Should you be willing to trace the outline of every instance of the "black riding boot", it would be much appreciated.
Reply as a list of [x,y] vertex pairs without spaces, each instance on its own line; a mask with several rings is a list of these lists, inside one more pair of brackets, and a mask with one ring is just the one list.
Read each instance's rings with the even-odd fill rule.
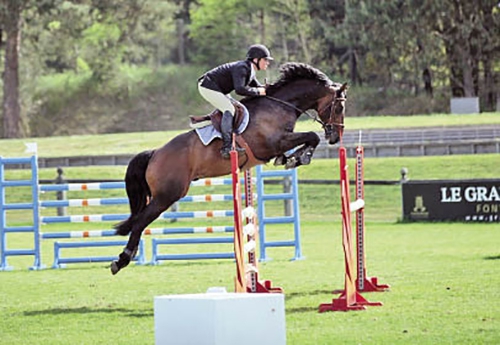
[[[220,151],[223,158],[228,159],[230,158],[230,153],[232,146],[233,121],[234,119],[232,114],[228,111],[224,111],[221,122],[221,132],[223,143],[222,147]],[[242,152],[245,150],[242,148],[236,148],[236,151]]]

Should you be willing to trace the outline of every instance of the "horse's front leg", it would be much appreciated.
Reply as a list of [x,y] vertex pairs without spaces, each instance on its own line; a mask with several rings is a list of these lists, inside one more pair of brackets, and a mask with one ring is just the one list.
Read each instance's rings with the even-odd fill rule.
[[[282,153],[277,156],[274,163],[276,165],[284,165],[287,169],[303,165],[310,164],[315,148],[319,145],[320,140],[319,136],[313,132],[307,132],[305,133],[288,133],[281,138],[279,147]],[[298,147],[302,146],[290,155],[286,155],[286,152]]]

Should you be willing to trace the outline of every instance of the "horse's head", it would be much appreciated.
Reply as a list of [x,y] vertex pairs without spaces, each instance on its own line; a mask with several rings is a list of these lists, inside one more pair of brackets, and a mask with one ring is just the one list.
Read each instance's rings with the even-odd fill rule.
[[332,82],[323,72],[306,64],[300,63],[286,63],[280,67],[281,77],[277,82],[269,86],[267,91],[269,95],[290,103],[297,112],[298,116],[304,113],[312,117],[306,110],[313,109],[317,111],[319,119],[314,119],[321,123],[325,131],[325,136],[330,144],[334,144],[338,142],[342,136],[344,119],[347,84],[341,84]]
[[334,83],[328,89],[326,95],[317,100],[317,111],[325,133],[325,137],[329,144],[336,144],[340,140],[343,133],[344,126],[345,106],[347,91],[347,83],[342,84]]

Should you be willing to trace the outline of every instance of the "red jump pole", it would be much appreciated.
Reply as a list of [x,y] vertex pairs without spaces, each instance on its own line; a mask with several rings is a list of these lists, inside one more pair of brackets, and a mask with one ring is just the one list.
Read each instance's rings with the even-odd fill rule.
[[[379,292],[388,290],[391,286],[384,284],[378,285],[378,277],[367,277],[365,248],[365,233],[364,210],[364,206],[356,211],[357,254],[357,272],[356,289],[360,292]],[[364,150],[361,145],[356,148],[356,200],[364,200],[364,168],[363,164],[364,158]]]
[[340,171],[341,200],[342,208],[342,243],[344,252],[345,266],[345,287],[338,298],[332,300],[332,303],[321,304],[319,307],[319,312],[332,311],[338,311],[365,310],[367,305],[372,306],[382,305],[381,303],[368,301],[357,292],[355,284],[355,273],[356,275],[352,238],[351,217],[350,204],[349,185],[348,168],[346,156],[346,150],[342,145],[339,149]]
[[236,265],[235,288],[235,292],[240,293],[246,293],[246,284],[244,259],[242,222],[241,203],[241,189],[239,175],[238,152],[235,150],[234,135],[233,133],[233,142],[232,149],[230,153],[233,198],[234,220],[234,249]]
[[[233,142],[232,149],[230,153],[233,194],[234,218],[234,248],[236,265],[235,292],[272,293],[283,293],[283,289],[279,287],[272,287],[272,282],[268,280],[259,281],[257,259],[256,252],[257,226],[255,212],[246,212],[246,231],[244,231],[242,219],[243,215],[241,197],[240,174],[238,159],[238,153],[235,149],[235,138],[233,134]],[[244,175],[245,191],[245,201],[246,211],[253,207],[253,190],[251,174],[250,170],[246,170]],[[245,270],[245,257],[244,232],[247,233],[247,242],[248,264],[246,272]]]

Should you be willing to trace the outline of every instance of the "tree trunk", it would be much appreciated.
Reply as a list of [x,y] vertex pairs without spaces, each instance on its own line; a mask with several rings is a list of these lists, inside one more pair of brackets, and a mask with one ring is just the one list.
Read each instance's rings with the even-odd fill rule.
[[361,83],[359,79],[357,57],[355,51],[352,47],[349,47],[349,60],[350,78],[353,85],[361,85]]
[[449,80],[450,82],[451,93],[452,97],[464,97],[463,80],[463,72],[457,59],[455,50],[453,46],[449,40],[444,40],[445,47],[447,59],[448,59],[448,63],[450,74]]
[[423,71],[422,76],[424,83],[424,87],[426,94],[432,98],[433,96],[433,90],[431,74],[429,68],[426,67]]
[[177,23],[178,43],[178,56],[179,64],[184,66],[186,62],[185,57],[185,24],[183,19],[179,18],[176,22]]
[[311,55],[308,46],[308,39],[306,30],[308,25],[304,25],[303,21],[301,18],[301,14],[298,0],[295,4],[295,1],[291,7],[293,10],[293,15],[296,27],[298,31],[298,37],[302,50],[304,57],[305,63],[311,63]]
[[283,17],[280,13],[277,16],[279,23],[280,30],[280,34],[282,49],[282,53],[284,61],[289,61],[289,55],[287,41],[287,37],[286,26],[284,23]]
[[462,53],[462,57],[461,55],[462,61],[463,82],[464,96],[467,97],[475,97],[476,95],[474,89],[474,85],[473,68],[471,65],[471,60],[470,62],[471,57],[466,55],[466,54],[463,50]]
[[261,38],[261,42],[265,44],[266,42],[266,34],[265,17],[265,13],[264,9],[261,9],[259,12],[259,29]]
[[6,138],[19,138],[23,136],[21,115],[20,111],[19,90],[19,77],[18,73],[19,63],[20,30],[21,18],[21,11],[20,4],[15,1],[8,1],[8,16],[4,23],[4,29],[6,34],[5,51],[5,63],[3,81],[4,86],[3,89],[3,136]]
[[485,111],[495,111],[497,96],[495,91],[494,80],[494,75],[492,71],[492,65],[490,60],[487,56],[483,61],[484,75],[484,83],[486,107]]

